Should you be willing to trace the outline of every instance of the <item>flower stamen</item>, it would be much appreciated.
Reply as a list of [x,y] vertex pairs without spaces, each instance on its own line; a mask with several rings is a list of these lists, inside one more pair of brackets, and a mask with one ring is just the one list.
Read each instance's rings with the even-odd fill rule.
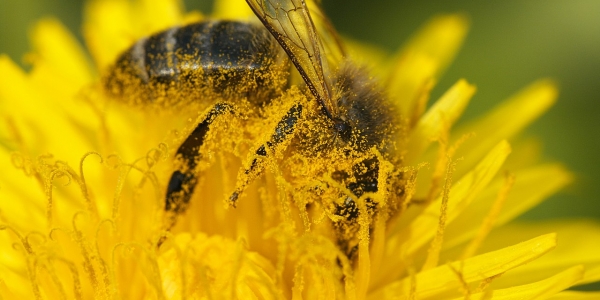
[[447,158],[446,177],[442,192],[442,198],[440,210],[440,217],[439,217],[437,230],[434,238],[431,243],[426,260],[421,271],[427,270],[437,266],[442,245],[444,232],[446,227],[447,217],[447,213],[450,191],[452,184],[452,175],[456,168],[456,162],[449,157]]
[[515,181],[515,175],[507,172],[505,175],[505,180],[504,184],[501,189],[498,193],[497,197],[492,207],[483,222],[474,238],[466,248],[461,256],[461,259],[466,259],[474,255],[487,236],[491,230],[497,218],[500,213],[502,208]]

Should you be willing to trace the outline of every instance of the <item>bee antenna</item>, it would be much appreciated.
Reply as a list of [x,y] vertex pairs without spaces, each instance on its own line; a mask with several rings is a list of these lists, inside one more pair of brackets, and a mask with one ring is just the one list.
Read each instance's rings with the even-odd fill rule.
[[339,134],[336,130],[333,137],[331,140],[331,142],[326,146],[329,148],[334,148],[335,143]]

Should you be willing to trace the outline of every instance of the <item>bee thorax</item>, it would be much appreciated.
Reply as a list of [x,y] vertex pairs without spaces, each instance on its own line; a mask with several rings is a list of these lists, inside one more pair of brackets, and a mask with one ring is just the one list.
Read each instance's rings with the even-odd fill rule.
[[340,98],[337,100],[340,118],[334,120],[336,131],[350,129],[349,138],[358,150],[364,151],[374,146],[378,146],[392,134],[392,124],[394,124],[394,111],[393,106],[387,100],[376,81],[369,77],[366,70],[347,64],[340,70],[337,80],[336,86],[339,90]]

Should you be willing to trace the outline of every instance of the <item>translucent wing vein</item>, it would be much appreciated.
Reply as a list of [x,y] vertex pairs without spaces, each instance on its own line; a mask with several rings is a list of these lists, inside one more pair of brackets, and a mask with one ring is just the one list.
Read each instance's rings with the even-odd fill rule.
[[321,55],[321,44],[308,9],[304,0],[246,0],[249,5],[256,15],[284,49],[306,83],[310,91],[324,108],[330,118],[336,114],[337,109],[331,98],[330,81],[325,75],[327,70]]

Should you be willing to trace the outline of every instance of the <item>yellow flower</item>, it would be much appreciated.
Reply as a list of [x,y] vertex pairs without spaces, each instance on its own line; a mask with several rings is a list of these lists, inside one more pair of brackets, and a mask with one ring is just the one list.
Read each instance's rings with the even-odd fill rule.
[[[366,199],[358,199],[359,220],[355,228],[357,254],[351,255],[341,246],[331,225],[341,217],[325,209],[335,196],[324,187],[319,201],[311,201],[310,181],[320,181],[335,187],[337,181],[327,178],[283,176],[282,170],[304,166],[300,154],[271,162],[268,171],[242,195],[235,210],[224,204],[224,195],[233,189],[240,164],[261,132],[279,120],[275,117],[247,129],[246,136],[234,129],[249,124],[235,118],[218,124],[207,149],[207,163],[189,208],[169,231],[165,230],[164,196],[176,148],[205,113],[192,103],[185,111],[170,109],[151,110],[123,105],[105,97],[100,79],[121,52],[143,36],[174,26],[203,20],[200,13],[184,13],[176,0],[95,0],[88,2],[84,34],[90,56],[56,19],[40,20],[33,33],[32,71],[26,73],[5,56],[0,56],[0,103],[3,121],[0,126],[0,299],[282,299],[464,299],[596,299],[600,293],[567,291],[570,287],[600,281],[600,225],[578,220],[528,224],[509,222],[570,182],[573,176],[560,164],[539,162],[536,142],[515,135],[554,103],[557,93],[554,83],[545,79],[532,84],[487,114],[459,128],[451,128],[475,92],[474,86],[461,79],[428,109],[429,92],[460,46],[468,26],[461,14],[435,17],[408,42],[395,58],[388,58],[375,71],[385,82],[390,99],[398,105],[405,121],[397,142],[402,153],[402,165],[394,165],[375,151],[380,166],[378,183],[395,171],[403,175],[400,195],[386,195],[384,187],[368,197],[378,200],[377,214],[366,214]],[[237,19],[251,14],[247,6],[235,0],[221,0],[215,4],[214,18]],[[355,57],[378,59],[372,48],[352,46]],[[283,100],[303,99],[294,87]]]

